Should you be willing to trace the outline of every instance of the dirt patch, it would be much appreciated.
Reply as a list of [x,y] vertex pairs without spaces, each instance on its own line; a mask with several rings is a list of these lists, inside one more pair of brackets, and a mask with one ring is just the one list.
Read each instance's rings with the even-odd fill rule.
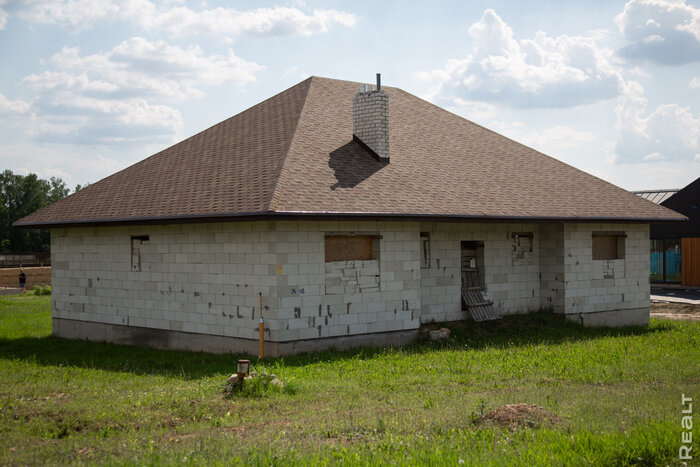
[[671,302],[652,302],[650,306],[650,316],[654,318],[661,319],[696,321],[700,321],[700,305]]
[[526,427],[533,428],[538,427],[545,423],[557,424],[561,422],[559,418],[542,407],[530,404],[522,403],[516,404],[506,405],[490,412],[481,417],[482,421],[492,422],[510,428],[515,428]]
[[[34,287],[40,285],[51,285],[51,267],[26,267],[25,270],[27,282],[26,285],[26,289],[30,290]],[[5,285],[9,288],[12,287],[19,288],[19,268],[2,268],[0,271],[0,287],[4,287]]]

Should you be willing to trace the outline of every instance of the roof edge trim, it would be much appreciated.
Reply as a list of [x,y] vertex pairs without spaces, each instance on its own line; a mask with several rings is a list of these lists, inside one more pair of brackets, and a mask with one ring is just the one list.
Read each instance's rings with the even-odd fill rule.
[[13,222],[12,227],[26,229],[94,226],[189,223],[222,222],[229,222],[251,220],[313,220],[317,219],[328,220],[339,220],[365,218],[374,220],[383,219],[394,221],[404,221],[481,222],[580,222],[635,223],[653,223],[682,222],[687,221],[688,217],[678,218],[596,217],[536,216],[478,215],[415,214],[407,213],[329,212],[299,211],[262,211],[256,212],[217,214],[198,214],[183,216],[132,217],[128,218],[72,220],[49,222],[23,223]]

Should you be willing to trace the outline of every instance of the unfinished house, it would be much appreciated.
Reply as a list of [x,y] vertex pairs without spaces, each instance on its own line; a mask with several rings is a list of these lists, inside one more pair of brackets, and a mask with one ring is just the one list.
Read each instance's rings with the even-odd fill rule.
[[61,337],[216,352],[257,352],[260,316],[262,311],[267,355],[289,354],[331,347],[399,344],[415,337],[422,323],[489,318],[547,308],[585,325],[644,325],[649,321],[649,223],[682,220],[684,216],[643,199],[396,88],[312,77],[249,109],[16,222],[15,226],[51,229],[53,334]]

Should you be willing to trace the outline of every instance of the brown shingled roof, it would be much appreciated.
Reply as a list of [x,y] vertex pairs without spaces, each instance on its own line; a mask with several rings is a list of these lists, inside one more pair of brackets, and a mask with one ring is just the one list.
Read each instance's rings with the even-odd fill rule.
[[243,216],[330,215],[382,216],[490,219],[548,219],[644,221],[683,220],[682,216],[462,118],[399,89],[383,87],[390,101],[390,164],[379,163],[352,138],[352,98],[360,89],[359,83],[312,77],[249,109],[16,222],[15,226],[42,226],[120,222],[229,219]]

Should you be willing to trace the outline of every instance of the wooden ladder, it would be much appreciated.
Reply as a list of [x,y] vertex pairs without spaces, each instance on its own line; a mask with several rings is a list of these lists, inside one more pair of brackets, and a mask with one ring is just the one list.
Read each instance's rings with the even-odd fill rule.
[[466,268],[461,271],[462,277],[462,286],[461,291],[462,297],[473,319],[478,322],[483,321],[500,319],[500,317],[493,308],[493,302],[490,300],[481,284],[478,269]]

